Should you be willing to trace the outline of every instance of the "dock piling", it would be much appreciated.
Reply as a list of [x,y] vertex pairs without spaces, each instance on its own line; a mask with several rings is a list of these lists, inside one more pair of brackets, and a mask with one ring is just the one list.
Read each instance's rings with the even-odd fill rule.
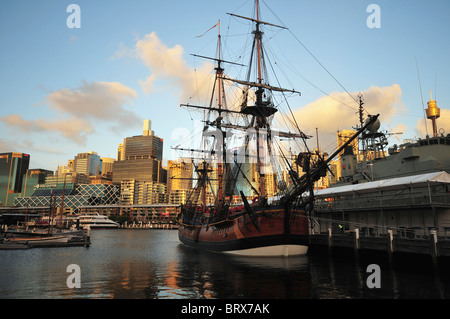
[[359,229],[357,226],[354,230],[355,243],[354,244],[355,251],[358,251],[360,246],[359,240],[360,238],[359,233]]
[[435,266],[437,262],[438,252],[437,242],[438,242],[436,229],[431,229],[430,232],[431,250],[431,254],[433,263]]
[[330,226],[328,229],[328,254],[330,254],[331,256],[333,244],[332,232],[332,228]]

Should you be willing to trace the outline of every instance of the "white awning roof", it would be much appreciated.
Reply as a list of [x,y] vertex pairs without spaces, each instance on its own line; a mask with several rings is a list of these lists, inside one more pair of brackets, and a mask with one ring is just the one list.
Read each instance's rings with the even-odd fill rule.
[[327,197],[335,195],[343,195],[355,193],[368,193],[380,190],[382,191],[408,188],[413,187],[418,187],[436,184],[450,184],[450,174],[444,171],[436,172],[417,175],[395,178],[371,182],[334,187],[315,191],[315,197]]

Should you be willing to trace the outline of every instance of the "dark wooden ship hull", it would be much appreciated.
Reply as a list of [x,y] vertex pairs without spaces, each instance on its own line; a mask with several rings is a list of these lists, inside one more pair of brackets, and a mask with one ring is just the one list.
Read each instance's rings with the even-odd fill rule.
[[184,245],[208,251],[222,253],[246,256],[286,256],[303,255],[307,253],[308,247],[308,227],[309,223],[304,210],[296,209],[291,209],[288,215],[282,206],[262,209],[254,209],[253,217],[243,211],[231,216],[226,220],[210,223],[196,224],[186,224],[181,221],[178,229],[179,233],[179,239]]

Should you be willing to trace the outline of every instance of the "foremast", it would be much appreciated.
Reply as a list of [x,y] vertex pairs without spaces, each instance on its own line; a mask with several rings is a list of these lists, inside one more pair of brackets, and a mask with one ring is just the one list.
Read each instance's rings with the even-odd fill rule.
[[[220,19],[218,23],[211,28],[218,27],[217,58],[213,58],[194,54],[194,56],[215,61],[217,65],[215,68],[215,77],[213,90],[211,96],[209,107],[186,104],[180,104],[184,106],[202,109],[204,110],[217,112],[218,116],[213,122],[219,133],[215,135],[216,139],[217,147],[222,150],[219,155],[217,166],[218,184],[217,198],[216,207],[217,211],[221,211],[225,205],[224,184],[224,176],[226,173],[225,133],[222,128],[223,112],[231,112],[225,108],[225,101],[223,77],[224,71],[222,64],[225,63],[233,64],[242,66],[242,65],[222,59],[222,51],[220,27]],[[202,194],[203,212],[205,212],[207,204],[206,195],[206,190],[209,178],[208,174],[213,171],[209,167],[209,165],[205,159],[196,169],[196,171],[199,176],[199,182],[197,185],[198,188],[202,188]],[[208,154],[213,155],[215,151],[199,150],[191,150],[189,151],[198,151],[204,153],[206,158]],[[204,133],[206,130],[206,126],[212,124],[212,123],[205,121]],[[212,106],[217,96],[217,107]],[[177,148],[180,150],[186,150],[188,149]],[[192,205],[195,201],[191,201]]]

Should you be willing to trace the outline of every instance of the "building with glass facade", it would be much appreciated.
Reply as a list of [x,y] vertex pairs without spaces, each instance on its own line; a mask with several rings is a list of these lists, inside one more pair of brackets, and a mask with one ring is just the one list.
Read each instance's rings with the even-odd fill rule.
[[163,140],[155,135],[151,129],[151,123],[147,119],[144,123],[143,135],[136,136],[125,138],[123,144],[120,148],[120,157],[113,163],[113,183],[118,185],[124,180],[136,180],[142,182],[155,182],[166,183],[167,177],[167,171],[162,167],[163,145]]
[[[119,198],[119,189],[116,185],[98,184],[79,184],[68,182],[65,183],[37,185],[32,195],[28,197],[24,197],[16,198],[15,202],[15,206],[20,207],[26,207],[27,205],[31,207],[50,207],[50,204],[55,205],[57,207],[64,207],[64,212],[78,213],[80,207],[85,206],[108,205],[118,204]],[[56,197],[56,205],[54,203]]]
[[149,136],[137,136],[129,137],[124,139],[124,152],[125,160],[141,159],[154,158],[158,160],[158,161],[162,161],[163,149],[163,139],[153,135]]
[[155,159],[151,158],[149,159],[140,159],[120,161],[115,161],[113,169],[113,184],[120,184],[124,180],[134,179],[135,180],[150,182],[161,182],[166,183],[167,177],[167,173],[160,162]]
[[102,166],[102,161],[99,155],[95,152],[90,151],[92,152],[80,153],[74,158],[74,171],[80,174],[83,174],[87,176],[92,175],[97,175],[101,174]]
[[0,199],[1,205],[6,206],[12,205],[14,202],[14,198],[19,197],[22,191],[23,179],[29,167],[30,157],[28,154],[12,152],[10,153],[0,153]]
[[34,191],[35,186],[39,185],[40,184],[45,184],[47,178],[49,178],[53,177],[54,172],[49,170],[41,169],[29,169],[26,174],[23,178],[22,197],[27,197],[32,195]]

